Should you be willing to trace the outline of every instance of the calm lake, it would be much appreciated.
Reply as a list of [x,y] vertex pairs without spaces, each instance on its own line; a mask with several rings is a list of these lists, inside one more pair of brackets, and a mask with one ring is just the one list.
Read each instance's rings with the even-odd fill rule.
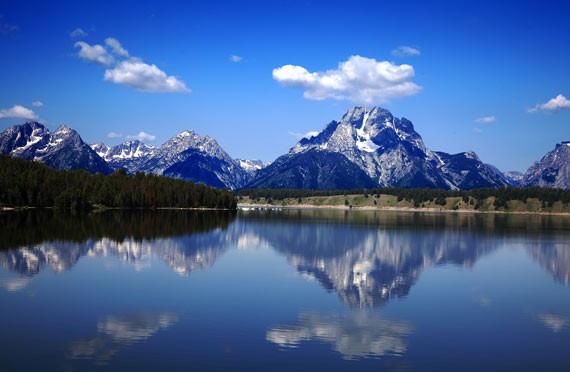
[[234,213],[177,211],[115,212],[76,216],[40,211],[0,213],[0,371],[174,370],[353,370],[570,370],[570,217],[548,216],[299,210],[269,211],[252,210]]

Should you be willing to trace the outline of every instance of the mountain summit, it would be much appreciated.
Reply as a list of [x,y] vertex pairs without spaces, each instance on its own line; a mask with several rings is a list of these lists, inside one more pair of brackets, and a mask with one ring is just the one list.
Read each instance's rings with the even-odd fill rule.
[[369,109],[364,107],[352,107],[340,121],[332,121],[316,136],[302,139],[285,155],[279,158],[271,165],[259,172],[257,178],[247,187],[267,187],[290,188],[306,187],[320,189],[372,187],[421,187],[450,189],[505,186],[507,182],[502,174],[495,168],[482,163],[476,155],[471,152],[453,155],[442,153],[436,153],[426,148],[421,137],[414,129],[412,122],[405,118],[395,118],[388,110],[378,107]]

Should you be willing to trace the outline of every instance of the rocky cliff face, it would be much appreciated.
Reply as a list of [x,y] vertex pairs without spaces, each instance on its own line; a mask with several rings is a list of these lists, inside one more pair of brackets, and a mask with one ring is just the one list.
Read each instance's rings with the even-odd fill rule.
[[522,187],[530,187],[535,186],[557,188],[566,189],[570,188],[570,142],[563,142],[556,145],[555,149],[549,152],[540,160],[534,163],[526,172],[521,182]]

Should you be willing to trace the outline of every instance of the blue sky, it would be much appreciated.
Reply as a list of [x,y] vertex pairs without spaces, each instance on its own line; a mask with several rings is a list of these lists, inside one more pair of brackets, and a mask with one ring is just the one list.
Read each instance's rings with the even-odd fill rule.
[[178,2],[125,1],[101,2],[3,0],[0,6],[0,130],[36,117],[53,129],[64,123],[77,130],[87,142],[102,141],[111,145],[142,135],[146,143],[158,145],[187,128],[215,138],[232,157],[272,160],[284,153],[298,140],[297,135],[319,130],[354,105],[381,106],[411,120],[429,148],[452,153],[473,150],[484,160],[504,170],[524,170],[558,143],[570,139],[570,27],[570,3],[566,1],[406,1],[364,1]]

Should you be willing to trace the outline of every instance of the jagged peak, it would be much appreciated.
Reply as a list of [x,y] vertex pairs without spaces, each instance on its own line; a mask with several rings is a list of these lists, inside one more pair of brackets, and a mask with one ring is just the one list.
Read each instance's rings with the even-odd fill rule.
[[19,126],[27,126],[38,127],[45,128],[45,125],[39,122],[35,121],[29,121]]
[[479,161],[480,161],[480,159],[476,153],[472,150],[470,150],[463,153],[463,154],[466,158],[473,159]]
[[54,135],[61,134],[76,134],[77,132],[68,126],[63,124],[59,126],[54,133]]

